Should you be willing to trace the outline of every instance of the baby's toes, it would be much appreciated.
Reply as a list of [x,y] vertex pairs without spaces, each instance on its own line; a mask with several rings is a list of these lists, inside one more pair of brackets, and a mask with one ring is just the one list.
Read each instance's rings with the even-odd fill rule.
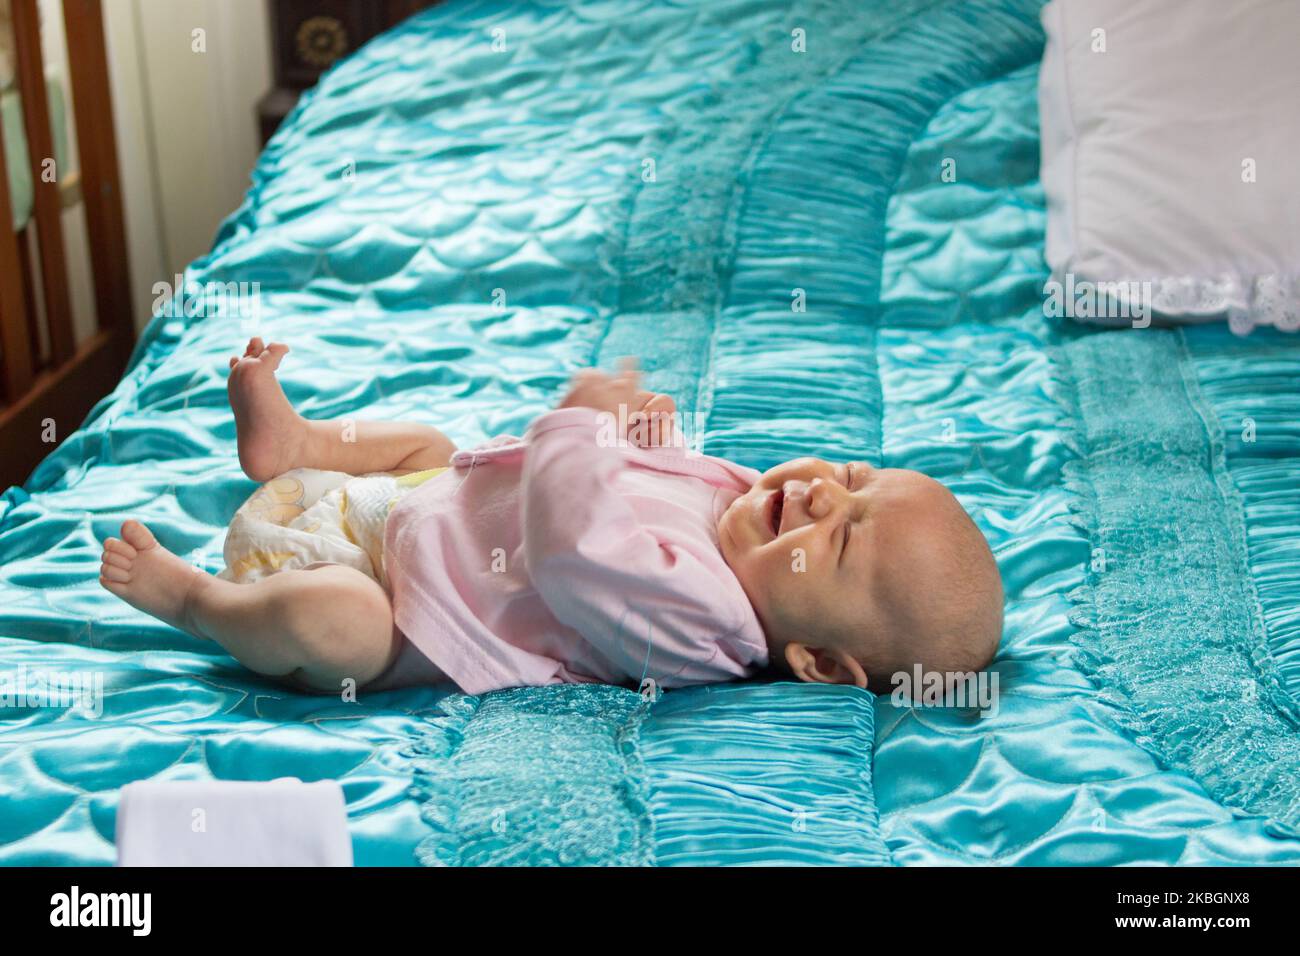
[[268,362],[272,369],[277,369],[282,359],[289,352],[289,347],[282,343],[271,343],[262,355],[262,359]]
[[130,560],[133,560],[137,554],[136,548],[126,542],[114,537],[110,537],[104,541],[104,550],[105,554],[115,553],[121,555]]
[[148,528],[138,521],[131,519],[122,524],[121,533],[125,543],[129,545],[137,552],[150,549],[158,544],[152,532]]
[[122,553],[105,550],[100,559],[104,565],[130,571],[134,563],[133,559]]
[[100,580],[120,584],[130,583],[131,578],[130,570],[106,562],[101,564],[100,573]]

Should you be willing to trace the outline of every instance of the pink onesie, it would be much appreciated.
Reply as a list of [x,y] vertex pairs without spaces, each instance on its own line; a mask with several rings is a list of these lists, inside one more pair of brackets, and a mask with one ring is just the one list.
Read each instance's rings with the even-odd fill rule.
[[525,439],[502,438],[476,450],[456,453],[450,470],[413,490],[394,507],[385,529],[385,565],[391,587],[396,625],[413,645],[466,693],[477,694],[504,687],[572,682],[637,683],[650,678],[664,688],[747,677],[767,664],[768,652],[760,621],[719,549],[715,524],[726,507],[755,482],[759,473],[726,461],[673,448],[601,447],[596,412],[584,407],[547,412],[533,422]]

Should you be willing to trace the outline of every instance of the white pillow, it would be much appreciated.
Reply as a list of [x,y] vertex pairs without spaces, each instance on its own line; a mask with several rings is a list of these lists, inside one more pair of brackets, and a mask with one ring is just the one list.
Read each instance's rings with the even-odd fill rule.
[[[1154,310],[1157,320],[1196,321],[1226,317],[1240,332],[1262,323],[1290,329],[1300,328],[1300,0],[1052,0],[1041,13],[1048,40],[1040,72],[1041,176],[1048,202],[1046,257],[1066,314],[1087,320],[1144,326]],[[1104,292],[1090,305],[1087,293]]]

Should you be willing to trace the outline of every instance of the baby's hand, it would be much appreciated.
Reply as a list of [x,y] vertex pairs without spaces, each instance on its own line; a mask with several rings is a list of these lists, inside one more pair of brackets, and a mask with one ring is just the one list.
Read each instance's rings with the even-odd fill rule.
[[623,430],[619,437],[641,447],[666,446],[672,444],[676,407],[672,397],[639,388],[639,373],[633,360],[624,360],[618,373],[612,375],[596,369],[584,370],[575,376],[560,408],[585,407],[610,414]]
[[596,369],[583,370],[574,376],[567,394],[560,404],[560,408],[584,407],[611,414],[616,420],[627,421],[630,415],[642,407],[639,398],[639,372],[633,362],[625,360],[618,373],[612,375]]
[[675,401],[669,395],[642,390],[637,393],[638,408],[629,418],[626,438],[639,447],[667,447],[672,445],[676,412]]

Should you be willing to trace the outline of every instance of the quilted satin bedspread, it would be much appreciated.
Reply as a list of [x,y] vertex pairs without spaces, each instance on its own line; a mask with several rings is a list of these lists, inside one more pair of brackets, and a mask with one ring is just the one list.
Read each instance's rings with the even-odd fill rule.
[[[328,74],[267,147],[247,198],[186,277],[192,283],[258,283],[257,308],[241,310],[217,296],[151,323],[121,384],[30,478],[0,499],[0,674],[92,674],[103,684],[97,713],[8,699],[0,714],[0,863],[111,863],[117,788],[136,779],[340,779],[359,863],[1201,864],[1299,862],[1300,512],[1300,349],[1275,333],[1239,339],[1220,329],[1091,332],[1045,314],[1035,81],[1042,41],[1036,0],[715,0],[499,3],[452,0],[382,36]],[[135,515],[201,568],[219,570],[224,525],[253,486],[239,471],[225,392],[226,359],[253,333],[292,345],[281,375],[290,399],[309,417],[411,418],[435,423],[464,446],[525,425],[554,402],[575,369],[639,354],[652,386],[676,395],[687,434],[705,450],[761,469],[800,453],[922,469],[949,484],[994,544],[1009,598],[992,710],[907,707],[855,690],[763,682],[670,692],[656,700],[618,687],[526,688],[473,698],[432,688],[363,695],[355,702],[302,696],[255,677],[220,652],[135,612],[97,587],[98,541]]]

